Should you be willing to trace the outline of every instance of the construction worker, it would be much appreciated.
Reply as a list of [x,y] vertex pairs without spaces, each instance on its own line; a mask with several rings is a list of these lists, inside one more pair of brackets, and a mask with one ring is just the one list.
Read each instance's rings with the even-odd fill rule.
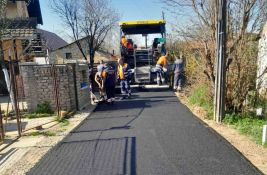
[[182,87],[182,83],[184,74],[185,61],[183,56],[184,55],[180,54],[180,57],[176,57],[176,59],[174,63],[174,69],[173,67],[174,73],[174,82],[173,87],[175,91],[177,91],[175,90],[181,91]]
[[127,48],[128,42],[127,38],[123,35],[121,38],[121,54],[122,56],[127,55]]
[[113,103],[115,100],[115,93],[116,79],[115,68],[113,66],[109,65],[107,65],[103,71],[103,75],[102,73],[103,79],[104,89],[106,90],[107,100],[108,103]]
[[118,76],[120,83],[121,89],[121,93],[124,95],[128,95],[129,98],[131,96],[130,79],[130,69],[127,63],[124,62],[124,59],[120,58],[118,61]]
[[167,53],[166,55],[163,51],[161,54],[161,56],[158,60],[156,65],[157,79],[157,84],[160,85],[163,83],[165,83],[164,71],[165,72],[167,72],[168,61],[167,60]]
[[123,35],[121,38],[121,45],[125,47],[127,47],[128,42],[127,38]]
[[104,77],[103,75],[105,67],[104,66],[104,62],[102,60],[99,63],[98,67],[97,65],[97,73],[95,75],[95,81],[98,85],[99,89],[100,97],[99,101],[101,102],[105,101],[105,96],[104,81]]

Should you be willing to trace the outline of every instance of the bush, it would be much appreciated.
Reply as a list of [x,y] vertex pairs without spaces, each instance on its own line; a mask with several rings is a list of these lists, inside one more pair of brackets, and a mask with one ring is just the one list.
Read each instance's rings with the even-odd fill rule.
[[267,106],[267,102],[266,98],[262,97],[255,91],[250,91],[247,96],[246,107],[245,111],[247,112],[248,111],[253,111],[255,114],[256,109],[258,108],[262,108],[263,110],[263,116],[260,117],[266,117]]
[[52,110],[49,102],[44,102],[39,104],[38,103],[36,113],[39,114],[53,114],[53,111]]
[[194,89],[189,97],[189,103],[193,105],[197,105],[202,107],[208,112],[208,116],[206,117],[211,118],[213,115],[213,106],[212,99],[209,93],[209,88],[206,86],[200,86]]
[[267,125],[267,121],[265,120],[255,118],[248,116],[242,116],[239,114],[226,114],[226,116],[223,121],[224,123],[232,125],[242,134],[250,136],[256,143],[261,144],[262,134],[263,125]]

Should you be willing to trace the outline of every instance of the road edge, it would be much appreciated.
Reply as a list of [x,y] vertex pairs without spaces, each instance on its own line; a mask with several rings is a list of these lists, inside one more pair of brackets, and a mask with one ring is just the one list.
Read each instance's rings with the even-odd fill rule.
[[[197,114],[196,113],[188,103],[187,98],[185,96],[186,100],[184,100],[179,97],[179,93],[175,93],[174,91],[174,95],[178,98],[179,102],[183,105],[192,113],[194,118],[196,119],[202,124],[209,130],[213,133],[222,141],[228,146],[234,150],[237,154],[241,155],[242,160],[247,162],[251,167],[252,168],[258,172],[263,175],[267,174],[267,172],[262,171],[262,170],[258,165],[254,164],[252,160],[241,152],[241,150],[240,150],[234,145],[225,137],[219,133],[217,131],[213,126],[204,119]],[[240,133],[239,135],[241,136]]]

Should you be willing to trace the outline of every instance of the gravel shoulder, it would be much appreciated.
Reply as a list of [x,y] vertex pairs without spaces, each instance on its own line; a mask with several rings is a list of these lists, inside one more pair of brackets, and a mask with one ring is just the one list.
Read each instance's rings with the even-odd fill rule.
[[208,120],[205,118],[207,114],[201,107],[197,106],[193,106],[188,103],[188,100],[186,96],[182,93],[176,93],[176,94],[180,101],[190,109],[194,115],[204,122],[211,128],[214,130],[223,137],[229,142],[240,152],[255,166],[265,174],[267,174],[267,149],[259,145],[254,142],[248,137],[240,134],[237,130],[230,126],[225,124],[219,124],[212,120]]

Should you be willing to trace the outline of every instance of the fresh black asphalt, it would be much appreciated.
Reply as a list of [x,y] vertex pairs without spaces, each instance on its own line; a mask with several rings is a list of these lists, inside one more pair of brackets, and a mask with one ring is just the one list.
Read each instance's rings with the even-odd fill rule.
[[41,175],[131,175],[219,175],[252,175],[261,174],[238,152],[226,141],[199,120],[183,105],[178,101],[173,92],[166,90],[139,89],[134,95],[132,99],[118,101],[113,105],[109,105],[103,104],[98,106],[94,112],[78,127],[46,155],[40,161],[28,174]]

